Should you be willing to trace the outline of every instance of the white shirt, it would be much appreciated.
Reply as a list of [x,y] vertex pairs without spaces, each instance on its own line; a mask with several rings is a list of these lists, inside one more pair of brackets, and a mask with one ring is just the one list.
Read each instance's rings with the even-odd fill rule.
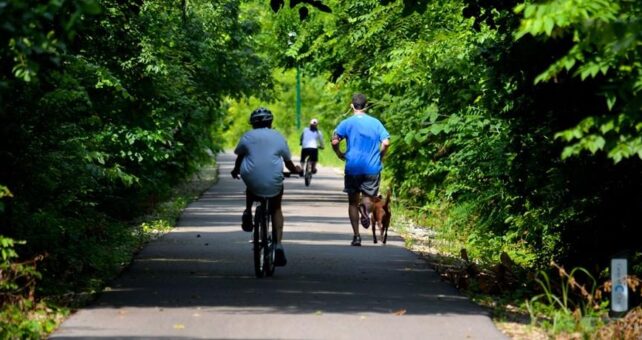
[[321,131],[313,131],[307,126],[302,133],[301,138],[301,144],[302,148],[317,148],[323,144]]

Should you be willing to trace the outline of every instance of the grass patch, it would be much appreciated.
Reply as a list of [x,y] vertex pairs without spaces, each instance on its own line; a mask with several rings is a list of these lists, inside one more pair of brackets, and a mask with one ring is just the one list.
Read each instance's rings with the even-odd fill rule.
[[199,198],[201,194],[214,184],[217,180],[217,170],[215,164],[213,163],[204,167],[188,181],[184,182],[173,190],[172,199],[162,203],[150,214],[144,216],[134,224],[133,232],[137,238],[139,248],[149,241],[160,236],[174,228],[179,217],[188,204]]

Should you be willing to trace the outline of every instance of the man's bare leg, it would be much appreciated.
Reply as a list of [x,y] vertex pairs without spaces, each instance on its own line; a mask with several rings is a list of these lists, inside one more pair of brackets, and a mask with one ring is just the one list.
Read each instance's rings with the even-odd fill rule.
[[359,214],[360,192],[355,192],[357,193],[352,193],[348,195],[349,201],[349,211],[348,211],[354,237],[360,237],[359,228]]
[[365,194],[363,194],[362,197],[361,202],[366,208],[366,217],[370,216],[369,215],[372,210],[373,201],[372,197]]

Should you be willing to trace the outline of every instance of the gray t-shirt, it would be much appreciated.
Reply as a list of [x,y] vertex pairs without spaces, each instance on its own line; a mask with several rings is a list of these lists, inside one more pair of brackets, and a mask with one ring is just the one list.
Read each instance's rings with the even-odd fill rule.
[[282,191],[283,175],[283,161],[287,161],[291,160],[291,154],[287,143],[285,139],[280,133],[273,129],[267,128],[260,128],[249,131],[242,136],[235,150],[235,154],[244,156],[240,170],[241,176],[247,187],[251,192],[258,196],[267,197],[273,197],[278,195]]

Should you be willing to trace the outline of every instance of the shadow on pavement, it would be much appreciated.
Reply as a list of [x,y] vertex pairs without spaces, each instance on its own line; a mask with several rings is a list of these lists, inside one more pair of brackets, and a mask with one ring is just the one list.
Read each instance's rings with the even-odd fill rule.
[[[373,245],[364,236],[363,247],[350,247],[345,233],[298,231],[294,229],[287,232],[284,243],[289,262],[286,267],[278,268],[273,278],[254,278],[251,246],[248,242],[251,234],[238,231],[197,232],[183,232],[159,240],[142,251],[127,272],[101,295],[94,308],[149,307],[174,308],[196,306],[224,313],[263,313],[267,311],[298,314],[331,313],[395,313],[401,311],[408,315],[433,314],[480,314],[482,310],[475,308],[453,288],[440,282],[440,278],[420,259],[396,245]],[[394,236],[394,241],[399,242],[400,238]]]

